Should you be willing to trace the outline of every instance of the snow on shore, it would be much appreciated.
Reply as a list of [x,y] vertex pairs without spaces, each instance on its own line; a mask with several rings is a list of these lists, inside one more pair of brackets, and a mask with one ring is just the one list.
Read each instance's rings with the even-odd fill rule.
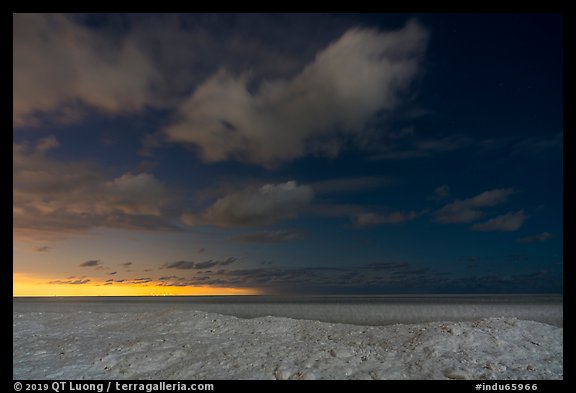
[[511,318],[491,318],[462,322],[432,322],[412,325],[362,326],[274,317],[245,319],[205,312],[176,310],[148,312],[13,312],[13,378],[18,379],[563,379],[563,329],[542,323]]

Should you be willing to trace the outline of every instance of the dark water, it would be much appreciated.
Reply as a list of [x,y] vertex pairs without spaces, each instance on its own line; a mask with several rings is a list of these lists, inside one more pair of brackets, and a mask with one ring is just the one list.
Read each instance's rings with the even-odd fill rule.
[[436,295],[430,296],[414,295],[385,295],[381,296],[174,296],[142,297],[39,297],[13,298],[14,313],[35,312],[74,312],[79,311],[102,312],[141,312],[159,310],[197,310],[247,318],[273,316],[367,325],[385,325],[395,323],[414,323],[444,320],[448,321],[469,320],[490,317],[512,317],[542,322],[559,326],[563,326],[563,299],[561,295]]

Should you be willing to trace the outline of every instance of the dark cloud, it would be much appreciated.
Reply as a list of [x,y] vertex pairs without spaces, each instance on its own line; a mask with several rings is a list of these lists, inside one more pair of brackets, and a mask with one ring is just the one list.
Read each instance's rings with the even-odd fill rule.
[[50,284],[62,284],[81,285],[90,282],[90,279],[77,279],[75,280],[57,280],[47,282]]
[[176,261],[174,262],[170,262],[163,265],[162,268],[171,269],[195,269],[196,267],[196,262],[190,261]]
[[274,243],[285,242],[299,239],[302,237],[302,233],[297,231],[283,230],[276,230],[272,231],[254,232],[248,233],[244,233],[236,236],[231,239],[243,242],[266,243]]
[[[257,267],[230,269],[228,265],[217,269],[199,269],[196,262],[179,261],[172,268],[189,271],[191,275],[171,275],[152,280],[147,278],[127,281],[133,283],[183,287],[188,286],[204,286],[257,289],[270,294],[301,293],[424,293],[432,291],[438,293],[479,293],[483,290],[508,293],[519,293],[524,288],[539,290],[557,288],[561,281],[555,276],[544,270],[534,271],[527,270],[514,274],[492,274],[458,275],[450,271],[444,271],[431,267],[421,266],[405,261],[392,261],[374,262],[351,267],[316,266],[312,267],[279,267],[261,264]],[[523,262],[526,256],[520,255],[481,258],[495,262]],[[481,257],[466,257],[459,260],[477,266]]]
[[159,278],[157,279],[161,281],[176,280],[186,280],[186,278],[173,275],[171,276],[163,276]]
[[409,211],[396,210],[386,207],[368,207],[364,205],[358,204],[322,203],[315,203],[309,208],[309,212],[317,215],[329,217],[344,217],[350,220],[353,226],[357,228],[378,226],[379,225],[389,225],[400,224],[411,221],[426,213],[425,210],[418,212],[413,210]]
[[406,262],[379,262],[375,263],[372,263],[365,265],[365,268],[375,270],[399,269],[404,269],[410,266],[410,264]]
[[390,184],[391,180],[389,178],[381,176],[362,176],[360,177],[340,178],[318,181],[310,183],[310,185],[317,194],[324,194],[348,192],[355,192],[364,191],[384,186]]
[[98,260],[89,260],[80,264],[79,266],[84,267],[92,267],[101,266],[101,262]]
[[226,266],[231,264],[237,261],[237,258],[230,257],[225,260],[221,261],[216,261],[210,260],[201,262],[189,261],[182,261],[168,262],[161,266],[161,269],[174,269],[189,270],[193,269],[197,270],[201,269],[205,269],[217,266]]
[[395,138],[386,140],[382,143],[377,144],[378,151],[370,156],[370,160],[400,160],[432,157],[439,154],[451,152],[473,146],[476,142],[473,138],[461,135],[456,135],[434,139],[429,138],[427,139],[417,137],[411,134],[407,134],[407,137],[399,139]]
[[51,247],[44,245],[46,246],[39,246],[34,248],[33,250],[36,252],[48,252],[51,248]]
[[367,227],[386,224],[398,224],[406,222],[414,219],[419,215],[414,211],[407,212],[399,211],[388,211],[386,212],[366,212],[355,215],[352,219],[353,225],[357,227]]
[[[148,277],[143,277],[145,278],[138,278],[129,280],[125,280],[124,282],[130,284],[146,284],[154,281],[153,279]],[[115,281],[118,282],[120,281]]]
[[159,281],[165,286],[205,285],[231,287],[239,287],[258,288],[268,292],[272,290],[280,293],[331,287],[352,288],[361,288],[362,286],[389,285],[413,284],[425,282],[429,278],[438,276],[438,273],[428,268],[418,267],[406,262],[383,262],[359,266],[355,268],[345,267],[331,267],[327,266],[282,268],[265,265],[261,267],[228,270],[222,269],[213,273],[207,272],[188,278],[172,276],[162,277]]
[[105,281],[105,285],[109,285],[113,283],[124,283],[128,281],[124,279],[108,279],[106,280]]

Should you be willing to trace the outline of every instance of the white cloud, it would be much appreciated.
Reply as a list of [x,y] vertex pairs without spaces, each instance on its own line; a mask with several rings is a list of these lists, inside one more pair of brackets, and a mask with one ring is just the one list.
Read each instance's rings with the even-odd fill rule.
[[110,181],[105,184],[107,194],[114,199],[114,205],[126,212],[133,214],[145,214],[160,215],[160,202],[166,199],[167,192],[163,185],[152,175],[147,173],[142,173],[135,175],[126,173]]
[[111,37],[75,23],[70,16],[59,14],[13,14],[13,121],[16,126],[26,125],[34,122],[32,115],[37,113],[56,112],[60,120],[78,120],[78,103],[91,106],[100,110],[113,113],[141,109],[151,102],[150,87],[160,76],[154,65],[130,37]]
[[304,185],[298,185],[294,180],[278,184],[267,184],[257,189],[248,189],[227,195],[217,200],[203,214],[185,214],[182,218],[183,222],[190,225],[203,224],[209,224],[226,227],[233,226],[251,226],[266,225],[283,220],[295,218],[307,207],[314,197],[314,193],[311,187]]
[[510,232],[518,230],[523,224],[526,216],[523,210],[515,212],[510,212],[496,217],[484,222],[473,225],[472,229],[476,231],[489,231]]
[[[15,126],[40,125],[46,120],[57,122],[73,122],[81,120],[85,114],[85,106],[112,114],[139,110],[149,106],[171,107],[190,94],[193,89],[210,76],[221,66],[234,72],[252,72],[256,80],[294,75],[309,61],[319,48],[328,42],[343,29],[347,22],[331,23],[332,17],[315,15],[263,15],[165,14],[113,14],[99,15],[97,26],[87,23],[93,16],[84,14],[13,14],[13,117]],[[299,34],[285,34],[296,29]]]
[[495,206],[504,202],[516,191],[511,188],[497,189],[484,192],[468,199],[457,200],[446,205],[436,211],[436,221],[440,223],[466,223],[474,221],[482,217],[484,213],[481,209],[487,207]]
[[167,140],[200,146],[203,159],[210,162],[234,159],[265,165],[272,165],[299,157],[307,153],[315,141],[321,140],[320,146],[329,146],[329,150],[314,148],[325,154],[336,155],[340,147],[339,135],[361,135],[367,122],[379,112],[388,112],[397,108],[420,69],[420,60],[426,46],[427,32],[412,20],[403,28],[397,31],[383,33],[375,30],[350,29],[339,39],[317,54],[315,60],[290,80],[276,80],[262,83],[257,92],[252,93],[248,87],[251,80],[248,75],[233,75],[223,68],[198,87],[189,99],[180,106],[175,123],[164,130]]

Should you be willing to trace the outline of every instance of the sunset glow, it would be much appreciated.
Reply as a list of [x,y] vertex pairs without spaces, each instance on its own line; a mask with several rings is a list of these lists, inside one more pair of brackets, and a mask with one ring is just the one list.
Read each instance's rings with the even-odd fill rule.
[[89,283],[81,285],[76,284],[50,283],[50,281],[42,281],[37,278],[30,277],[17,273],[13,273],[13,296],[18,297],[53,296],[197,296],[220,295],[258,295],[263,293],[256,290],[237,288],[222,288],[205,286],[203,287],[170,287],[158,285],[160,283],[134,284],[123,284],[107,285],[101,282]]

